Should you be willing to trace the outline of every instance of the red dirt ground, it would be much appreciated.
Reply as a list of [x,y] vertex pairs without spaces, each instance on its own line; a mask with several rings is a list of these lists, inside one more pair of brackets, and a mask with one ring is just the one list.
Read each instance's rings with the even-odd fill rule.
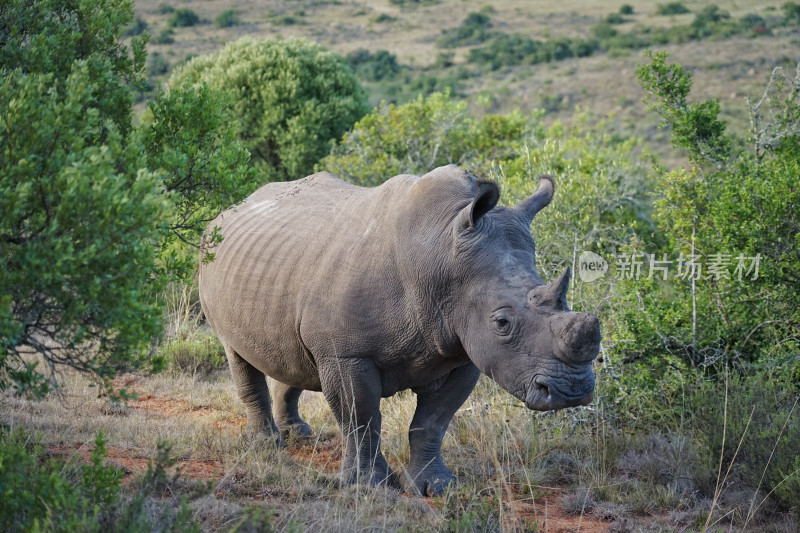
[[[536,522],[540,531],[551,533],[597,533],[610,531],[611,524],[592,516],[569,516],[560,504],[562,494],[557,491],[552,491],[545,496],[535,499],[523,494],[511,494],[512,498],[508,510],[508,520],[522,530]],[[231,415],[207,405],[193,406],[185,400],[144,395],[136,389],[136,377],[129,374],[118,377],[113,384],[117,388],[125,387],[139,394],[138,399],[128,401],[129,408],[150,412],[165,417],[187,414],[195,418],[215,416],[220,418],[212,423],[216,428],[236,430],[246,424],[246,418]],[[307,440],[298,440],[287,443],[287,453],[300,465],[320,470],[330,474],[335,473],[340,467],[342,450],[341,436],[333,434]],[[225,474],[222,465],[215,461],[187,459],[178,461],[178,465],[186,476],[194,480],[220,480]],[[109,447],[108,459],[121,466],[127,479],[146,470],[148,458],[134,455],[130,450]],[[82,458],[88,462],[90,451],[87,447],[54,446],[50,448],[51,453],[67,454],[77,449]],[[251,499],[282,499],[288,495],[262,489],[258,494],[246,494]],[[437,507],[433,501],[429,501],[432,507]]]
[[610,531],[612,524],[599,519],[593,516],[574,516],[566,514],[560,504],[563,494],[556,492],[534,499],[528,498],[512,501],[510,511],[519,525],[524,527],[525,524],[537,523],[541,531],[552,533],[602,533]]

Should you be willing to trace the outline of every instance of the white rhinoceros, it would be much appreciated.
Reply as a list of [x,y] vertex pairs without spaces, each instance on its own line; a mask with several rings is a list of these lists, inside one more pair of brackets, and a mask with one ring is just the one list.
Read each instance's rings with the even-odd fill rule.
[[[441,442],[452,416],[468,397],[482,371],[533,410],[549,410],[590,403],[595,383],[590,363],[597,356],[601,335],[596,316],[570,311],[566,303],[569,269],[548,287],[537,273],[530,225],[535,214],[550,202],[554,190],[551,178],[543,176],[535,193],[513,208],[498,207],[499,189],[495,183],[480,180],[454,165],[438,168],[423,176],[399,175],[372,189],[354,186],[323,172],[297,181],[266,184],[242,203],[220,214],[210,227],[219,227],[224,240],[213,249],[216,259],[200,267],[200,297],[207,319],[226,350],[233,378],[251,424],[269,432],[312,432],[297,411],[302,390],[323,391],[342,431],[345,449],[341,474],[347,482],[363,476],[373,484],[398,482],[380,451],[380,399],[409,388],[417,394],[417,407],[409,430],[410,456],[405,485],[422,494],[438,494],[455,478],[441,458]],[[271,404],[265,375],[276,380]]]

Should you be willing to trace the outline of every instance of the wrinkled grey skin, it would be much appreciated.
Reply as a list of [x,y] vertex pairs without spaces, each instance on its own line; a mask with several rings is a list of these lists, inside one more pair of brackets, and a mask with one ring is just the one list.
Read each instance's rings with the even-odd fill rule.
[[[374,484],[399,484],[380,451],[380,399],[409,388],[417,394],[417,407],[409,430],[410,458],[403,481],[409,490],[428,495],[439,494],[455,477],[442,461],[440,445],[451,418],[471,393],[482,371],[534,410],[550,410],[590,403],[595,383],[590,364],[599,351],[599,321],[592,314],[571,312],[566,304],[569,270],[547,287],[535,269],[534,243],[529,230],[534,214],[549,203],[554,192],[551,178],[542,179],[536,193],[514,208],[495,207],[500,194],[495,183],[478,181],[466,171],[453,165],[439,168],[423,176],[400,175],[375,188],[358,188],[323,172],[295,182],[266,184],[240,205],[221,214],[210,226],[220,226],[224,241],[214,249],[217,258],[200,269],[200,297],[207,319],[225,348],[237,390],[246,407],[249,423],[266,431],[312,433],[297,411],[301,390],[323,391],[342,430],[345,444],[342,473],[345,480],[367,479]],[[264,375],[276,379],[272,405]]]

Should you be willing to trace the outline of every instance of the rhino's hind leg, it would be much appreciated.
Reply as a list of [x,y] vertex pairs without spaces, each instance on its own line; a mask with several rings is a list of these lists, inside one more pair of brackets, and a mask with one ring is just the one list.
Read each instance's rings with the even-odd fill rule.
[[255,430],[264,432],[272,436],[277,446],[282,445],[282,438],[273,419],[269,391],[265,375],[245,360],[229,346],[224,346],[235,385],[240,398],[245,405],[249,427]]
[[288,437],[290,433],[303,438],[307,438],[311,437],[312,433],[311,427],[301,418],[298,408],[298,403],[303,390],[299,388],[290,386],[276,381],[273,387],[274,409],[274,415],[275,421],[280,431],[284,438]]
[[417,391],[417,407],[409,429],[410,461],[406,471],[407,490],[425,496],[432,496],[441,494],[449,484],[455,480],[455,476],[444,463],[441,456],[441,447],[444,436],[452,417],[472,391],[480,375],[480,371],[472,363],[455,369],[436,390],[428,391]]
[[323,392],[341,429],[344,446],[341,474],[344,483],[354,483],[361,480],[373,485],[383,485],[400,486],[396,478],[380,450],[381,430],[381,415],[380,411],[381,389],[380,375],[371,360],[338,360],[334,365],[319,369]]

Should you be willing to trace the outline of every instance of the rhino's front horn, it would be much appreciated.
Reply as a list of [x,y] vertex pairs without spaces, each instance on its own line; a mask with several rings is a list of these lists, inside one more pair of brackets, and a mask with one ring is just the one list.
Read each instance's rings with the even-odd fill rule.
[[554,192],[554,182],[552,177],[548,175],[540,175],[537,189],[532,195],[521,202],[514,208],[523,213],[524,213],[530,223],[538,212],[543,208],[549,204],[552,199]]
[[567,296],[570,280],[570,273],[571,271],[569,266],[567,266],[560,276],[549,286],[548,291],[551,295],[552,299],[558,302],[563,308],[568,309],[567,300]]

